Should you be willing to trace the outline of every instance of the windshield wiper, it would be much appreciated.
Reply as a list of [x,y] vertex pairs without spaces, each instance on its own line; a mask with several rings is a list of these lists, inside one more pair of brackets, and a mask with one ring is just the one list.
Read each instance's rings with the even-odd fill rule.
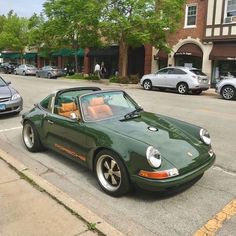
[[138,112],[142,111],[144,109],[140,107],[137,108],[131,112],[128,113],[124,115],[124,119],[121,120],[121,121],[133,118],[133,117],[137,117],[137,114],[139,116]]

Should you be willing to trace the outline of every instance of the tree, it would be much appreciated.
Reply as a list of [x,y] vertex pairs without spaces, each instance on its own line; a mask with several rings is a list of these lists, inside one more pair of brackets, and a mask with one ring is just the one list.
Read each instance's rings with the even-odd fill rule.
[[19,17],[12,11],[10,11],[7,15],[6,17],[3,17],[4,21],[0,27],[1,31],[0,32],[0,49],[6,49],[16,51],[20,51],[22,56],[22,54],[24,49],[27,44],[27,31],[28,33],[27,24],[27,19],[23,17]]
[[69,46],[74,49],[75,55],[75,59],[76,71],[78,71],[77,64],[77,52],[80,47],[84,48],[98,45],[100,41],[100,37],[98,28],[101,11],[101,6],[100,1],[96,0],[87,0],[89,1],[79,0],[76,1],[72,0],[47,0],[44,5],[44,10],[49,22],[51,22],[51,29],[56,37],[56,39],[58,46]]
[[117,42],[119,45],[119,75],[123,77],[127,75],[128,57],[128,48],[140,46],[146,44],[150,44],[158,48],[167,48],[167,37],[169,32],[173,32],[175,30],[182,15],[183,5],[186,0],[107,0],[104,7],[101,22],[101,28],[103,35],[107,40],[109,42]]

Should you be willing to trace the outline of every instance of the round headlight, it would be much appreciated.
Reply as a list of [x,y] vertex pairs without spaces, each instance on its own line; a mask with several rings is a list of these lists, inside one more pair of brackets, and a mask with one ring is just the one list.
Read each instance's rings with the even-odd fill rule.
[[20,98],[21,96],[17,93],[16,93],[12,96],[12,100],[15,100]]
[[159,151],[153,147],[151,146],[149,146],[146,151],[146,155],[148,162],[151,166],[156,168],[160,166],[161,164],[161,155]]
[[208,145],[210,145],[211,144],[211,140],[210,135],[208,131],[204,129],[201,129],[200,132],[200,137],[203,142]]

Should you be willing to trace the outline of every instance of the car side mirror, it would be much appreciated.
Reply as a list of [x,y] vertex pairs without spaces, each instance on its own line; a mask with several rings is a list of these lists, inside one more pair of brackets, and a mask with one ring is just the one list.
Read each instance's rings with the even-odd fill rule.
[[11,84],[11,81],[8,81],[6,82],[8,86],[9,85]]

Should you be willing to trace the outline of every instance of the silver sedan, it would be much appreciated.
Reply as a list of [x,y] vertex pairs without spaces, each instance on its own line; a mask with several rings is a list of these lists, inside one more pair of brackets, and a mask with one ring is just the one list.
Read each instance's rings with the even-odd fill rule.
[[64,70],[58,68],[54,66],[45,66],[40,69],[36,71],[36,76],[39,77],[44,77],[49,79],[54,78],[60,77],[65,75],[65,74]]
[[22,64],[15,68],[14,73],[14,74],[18,75],[16,74],[23,75],[36,75],[37,68],[33,65],[26,64]]
[[0,114],[17,113],[15,114],[20,113],[23,107],[23,100],[19,93],[13,88],[10,86],[11,82],[7,82],[2,78],[0,76]]

